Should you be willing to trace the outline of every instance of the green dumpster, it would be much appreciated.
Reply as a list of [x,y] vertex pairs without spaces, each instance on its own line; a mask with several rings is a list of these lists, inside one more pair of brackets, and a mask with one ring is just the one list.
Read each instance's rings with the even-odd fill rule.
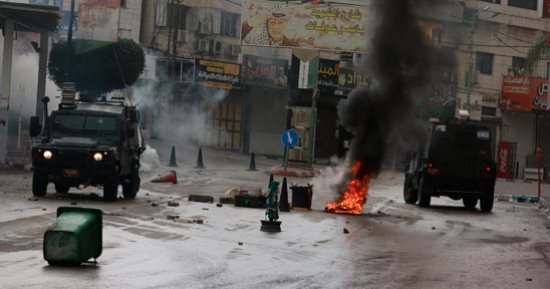
[[96,258],[100,256],[102,251],[102,211],[97,209],[70,207],[59,207],[57,210],[57,219],[47,230],[44,235],[43,248],[44,259],[51,265],[78,265],[92,258]]

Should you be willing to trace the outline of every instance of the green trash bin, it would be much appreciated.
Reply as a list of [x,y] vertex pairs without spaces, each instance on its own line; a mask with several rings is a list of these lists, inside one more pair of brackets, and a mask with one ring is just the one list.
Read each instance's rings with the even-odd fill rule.
[[101,255],[102,249],[102,211],[97,209],[70,207],[59,207],[57,210],[57,219],[46,231],[44,235],[43,248],[44,259],[51,265],[78,265],[92,258],[97,258]]

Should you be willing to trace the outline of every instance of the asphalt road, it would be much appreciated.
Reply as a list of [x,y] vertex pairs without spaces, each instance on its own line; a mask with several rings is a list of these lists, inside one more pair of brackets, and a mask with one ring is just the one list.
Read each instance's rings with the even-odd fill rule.
[[[434,199],[429,209],[406,204],[402,201],[402,176],[396,173],[384,173],[371,183],[370,194],[361,216],[327,214],[322,211],[323,204],[332,198],[329,188],[315,187],[313,211],[295,210],[281,213],[282,233],[267,233],[260,231],[260,220],[264,218],[264,210],[187,201],[188,194],[206,194],[214,196],[216,200],[232,188],[260,188],[266,186],[269,175],[263,171],[249,172],[240,168],[245,160],[231,160],[202,171],[184,165],[178,166],[178,184],[155,184],[148,181],[169,168],[162,166],[143,174],[143,186],[136,200],[103,203],[100,190],[89,188],[60,196],[51,192],[44,198],[32,199],[30,189],[31,176],[29,172],[0,171],[0,288],[408,288],[550,288],[550,228],[547,211],[534,204],[497,201],[491,214],[465,210],[461,203],[446,199]],[[103,251],[96,263],[89,263],[79,267],[51,267],[42,257],[43,235],[48,225],[55,220],[55,210],[61,206],[99,207],[104,213],[103,232]],[[321,184],[318,180],[294,179],[288,182]],[[179,206],[168,206],[168,201],[177,201]]]

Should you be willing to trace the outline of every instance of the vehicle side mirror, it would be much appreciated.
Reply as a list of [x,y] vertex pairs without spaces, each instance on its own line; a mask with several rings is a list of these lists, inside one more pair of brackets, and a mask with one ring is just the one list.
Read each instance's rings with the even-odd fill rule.
[[39,135],[41,131],[41,126],[39,122],[39,118],[36,116],[32,116],[30,119],[30,129],[29,134],[31,137],[35,137]]
[[133,128],[129,128],[127,131],[127,134],[129,138],[131,138],[135,137],[135,130]]

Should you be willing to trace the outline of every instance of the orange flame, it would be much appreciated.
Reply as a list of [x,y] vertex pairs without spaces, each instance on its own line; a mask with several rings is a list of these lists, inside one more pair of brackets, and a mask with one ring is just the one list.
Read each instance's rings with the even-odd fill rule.
[[368,189],[369,179],[369,175],[364,176],[362,180],[358,178],[357,174],[362,164],[358,161],[353,164],[351,180],[349,181],[347,191],[343,193],[340,197],[339,201],[332,201],[327,203],[325,207],[325,211],[334,213],[351,214],[361,214],[363,205],[366,201]]

